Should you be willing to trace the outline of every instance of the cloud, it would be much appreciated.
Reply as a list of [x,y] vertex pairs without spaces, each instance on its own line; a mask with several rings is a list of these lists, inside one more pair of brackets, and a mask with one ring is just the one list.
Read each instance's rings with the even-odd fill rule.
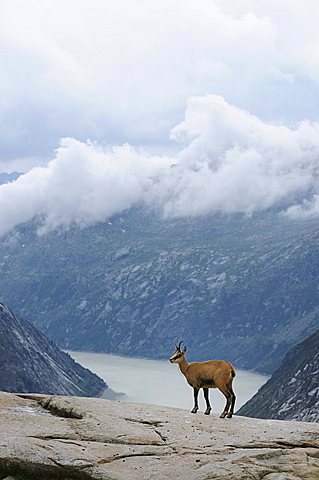
[[297,194],[305,194],[318,186],[319,132],[319,123],[302,122],[294,129],[264,122],[243,110],[230,105],[220,96],[193,97],[189,100],[184,121],[172,130],[172,137],[191,142],[179,155],[179,165],[183,172],[175,189],[176,194],[172,201],[167,203],[164,208],[166,213],[172,215],[204,214],[212,212],[224,212],[231,213],[240,212],[248,214],[269,208],[290,197],[295,198]]
[[310,200],[305,199],[299,204],[293,205],[288,208],[284,214],[288,217],[293,219],[312,218],[318,218],[319,214],[319,194],[314,194]]
[[[12,183],[0,186],[0,235],[4,235],[16,226],[35,217],[41,219],[40,234],[56,228],[73,224],[87,226],[106,219],[135,205],[139,205],[159,209],[164,216],[194,216],[215,213],[238,213],[249,214],[267,209],[284,201],[290,205],[289,215],[296,216],[303,213],[305,204],[295,205],[297,197],[307,199],[306,215],[319,213],[319,181],[318,165],[319,153],[319,123],[302,122],[295,129],[264,122],[255,116],[226,102],[222,96],[191,97],[187,105],[184,120],[171,131],[172,138],[182,143],[180,151],[175,157],[151,155],[128,145],[113,148],[69,138],[62,140],[54,159],[45,167],[36,167]],[[309,192],[315,195],[311,200]]]
[[169,160],[165,158],[149,157],[143,153],[139,153],[128,145],[108,149],[89,143],[83,143],[71,138],[67,138],[62,140],[55,157],[46,167],[36,167],[18,178],[15,182],[0,186],[0,236],[11,230],[14,226],[38,216],[43,221],[38,233],[42,234],[61,226],[68,226],[73,223],[82,226],[86,226],[101,221],[142,201],[144,193],[152,184],[153,177],[164,168]]
[[0,5],[0,52],[3,59],[0,80],[1,109],[0,118],[0,156],[3,162],[24,157],[49,157],[61,137],[74,137],[84,141],[88,138],[111,144],[131,143],[137,145],[172,145],[167,134],[182,115],[187,98],[209,93],[222,95],[231,102],[254,113],[264,120],[283,121],[288,124],[304,118],[315,119],[317,115],[319,69],[318,52],[319,36],[315,12],[318,8],[316,0],[301,3],[293,0],[279,2],[271,1],[163,0],[69,0],[43,1],[1,0]]

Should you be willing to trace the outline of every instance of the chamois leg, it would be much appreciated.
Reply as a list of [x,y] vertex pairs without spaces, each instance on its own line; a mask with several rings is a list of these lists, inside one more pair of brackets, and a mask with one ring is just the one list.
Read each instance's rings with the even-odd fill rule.
[[231,385],[229,386],[228,384],[228,389],[231,395],[231,406],[229,411],[227,415],[227,418],[232,418],[233,412],[234,414],[234,409],[236,398],[236,397],[233,390]]
[[191,413],[197,413],[198,409],[198,397],[199,389],[198,389],[194,387],[193,389],[194,391],[194,406],[192,410],[191,409]]
[[207,388],[203,388],[205,401],[206,401],[206,405],[207,407],[205,412],[204,413],[205,415],[209,415],[211,411],[211,407],[209,399],[209,389]]
[[225,389],[220,389],[220,390],[224,395],[226,398],[226,404],[224,410],[220,415],[220,418],[224,418],[227,416],[231,403],[232,398],[231,393],[227,390],[229,389],[223,388]]

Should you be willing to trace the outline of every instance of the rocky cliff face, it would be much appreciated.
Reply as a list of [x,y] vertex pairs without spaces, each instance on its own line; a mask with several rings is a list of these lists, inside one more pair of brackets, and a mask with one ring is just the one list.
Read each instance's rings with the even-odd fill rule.
[[260,389],[255,396],[246,403],[238,412],[241,415],[246,415],[252,417],[282,419],[288,419],[319,422],[319,329],[317,332],[302,342],[291,349],[287,354],[282,364],[267,382]]
[[144,480],[154,478],[158,480],[206,480],[210,479],[227,480],[317,480],[319,476],[319,425],[309,423],[259,420],[235,416],[231,420],[221,419],[214,415],[192,414],[187,411],[139,404],[129,404],[99,399],[32,396],[24,399],[10,394],[0,394],[0,479],[8,478],[12,480],[31,479],[51,480],[55,479],[106,480]]
[[164,220],[141,210],[134,210],[120,217],[113,217],[111,221],[88,228],[53,232],[45,236],[36,236],[36,222],[22,226],[14,233],[0,241],[0,290],[8,303],[25,318],[32,319],[39,328],[63,348],[158,358],[166,358],[173,341],[185,340],[195,358],[227,358],[239,368],[252,369],[268,373],[276,369],[289,348],[316,330],[319,307],[319,291],[317,287],[319,272],[318,223],[290,222],[271,213],[250,219],[239,217],[211,217],[203,219],[186,219]]
[[104,381],[97,376],[74,361],[71,357],[60,350],[30,323],[18,317],[4,304],[0,302],[0,389],[10,392],[30,392],[73,395],[92,396],[100,394],[106,387]]

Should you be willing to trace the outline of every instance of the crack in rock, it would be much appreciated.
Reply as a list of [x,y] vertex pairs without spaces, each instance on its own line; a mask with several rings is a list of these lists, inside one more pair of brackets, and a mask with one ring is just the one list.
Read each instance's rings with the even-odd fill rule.
[[135,423],[138,423],[151,426],[159,427],[164,425],[164,423],[168,423],[160,420],[145,420],[130,418],[125,418],[124,416],[124,420]]
[[50,411],[53,415],[65,418],[79,419],[83,419],[85,415],[84,413],[79,411],[79,410],[72,406],[72,403],[65,400],[62,403],[61,400],[57,401],[54,397],[46,397],[38,401],[39,405],[46,410]]
[[123,459],[139,457],[158,457],[169,456],[173,455],[169,452],[162,452],[164,453],[156,452],[142,452],[140,453],[125,454],[119,455],[121,454],[116,454],[113,458],[107,459],[102,459],[97,462],[98,465],[104,464],[111,463],[118,460],[123,460]]
[[86,461],[88,460],[78,459],[72,459],[73,463],[77,465],[67,465],[63,463],[58,461],[51,457],[48,457],[49,460],[56,465],[64,469],[71,469],[75,468],[78,470],[82,470],[86,468],[91,467],[95,464],[91,462]]
[[245,449],[283,449],[306,448],[312,448],[319,449],[319,442],[315,441],[297,441],[295,442],[291,441],[275,440],[271,442],[264,441],[256,442],[252,442],[249,444],[229,444],[225,446],[236,448]]
[[[161,447],[164,445],[161,443],[151,442],[139,442],[133,441],[135,442],[129,441],[123,441],[112,438],[106,437],[99,439],[91,437],[87,437],[83,435],[71,435],[65,436],[55,435],[49,434],[51,435],[29,435],[28,438],[33,438],[41,440],[52,440],[59,441],[65,443],[75,444],[76,445],[81,446],[87,443],[96,443],[105,445],[109,444],[112,445],[135,446],[133,445],[140,446],[149,446],[149,445]],[[82,444],[74,442],[75,441],[82,442]]]

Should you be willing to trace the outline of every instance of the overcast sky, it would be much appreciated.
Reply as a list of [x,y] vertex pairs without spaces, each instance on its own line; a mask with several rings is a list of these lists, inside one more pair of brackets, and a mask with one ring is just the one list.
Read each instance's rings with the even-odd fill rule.
[[[290,213],[297,217],[301,211],[311,215],[319,209],[318,193],[319,51],[319,1],[313,0],[123,0],[0,0],[0,105],[0,171],[29,171],[31,167],[49,165],[32,171],[17,183],[0,188],[0,231],[40,213],[46,218],[46,226],[98,220],[139,202],[160,204],[165,215],[203,214],[216,211],[240,211],[247,213],[266,208],[296,193],[314,191],[315,196],[300,205],[292,203]],[[83,172],[76,181],[84,184],[69,197],[66,191],[76,170]],[[18,210],[31,194],[32,200],[21,220]],[[61,197],[65,199],[56,210],[56,197]],[[122,184],[133,182],[129,193]],[[138,149],[122,146],[125,142]],[[171,164],[178,165],[173,174]],[[90,176],[90,186],[84,182]]]

